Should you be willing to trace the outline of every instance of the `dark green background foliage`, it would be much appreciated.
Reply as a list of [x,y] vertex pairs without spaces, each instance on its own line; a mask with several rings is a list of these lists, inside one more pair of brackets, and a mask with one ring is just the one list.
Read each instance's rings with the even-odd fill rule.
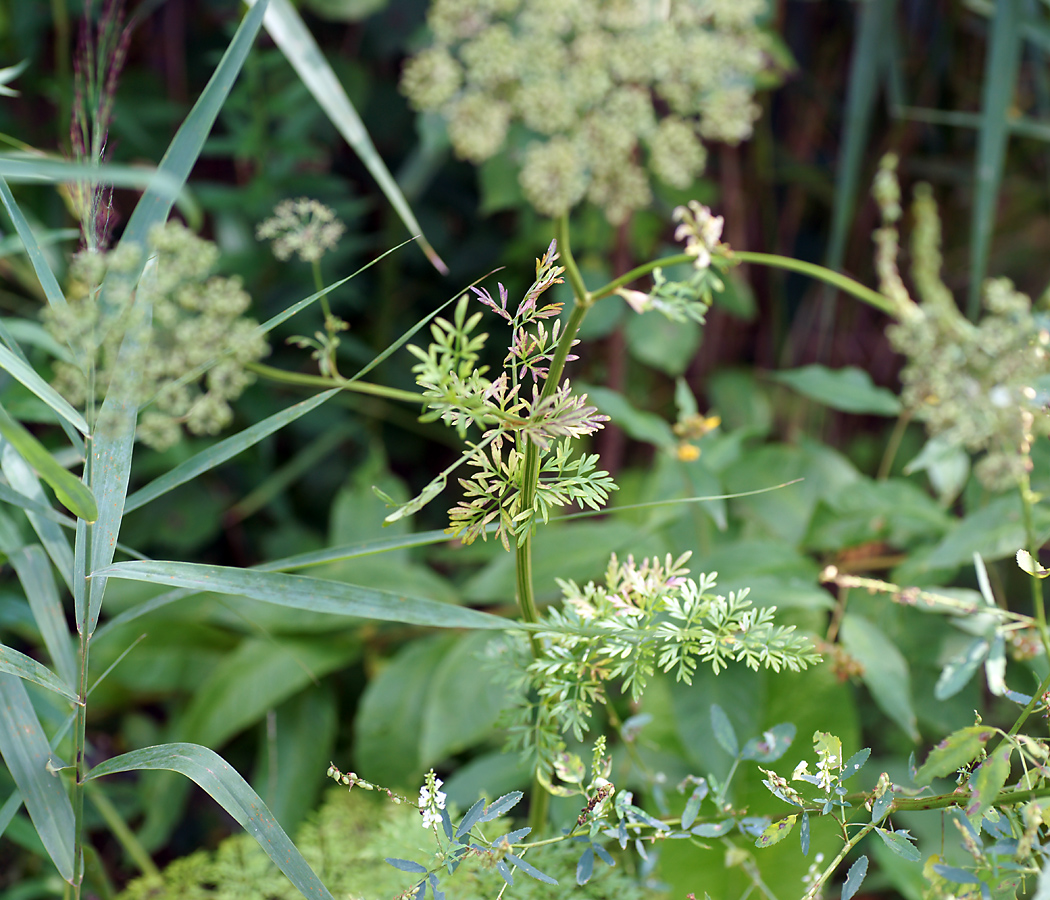
[[[1016,493],[992,494],[972,476],[966,453],[908,467],[927,441],[921,425],[898,418],[901,361],[883,335],[888,319],[793,273],[750,265],[733,270],[703,327],[635,314],[614,296],[588,317],[570,377],[613,422],[589,443],[620,484],[608,516],[541,527],[533,549],[538,600],[558,599],[557,579],[600,579],[610,556],[692,553],[692,573],[717,571],[719,592],[749,588],[756,605],[777,605],[783,621],[827,641],[824,665],[803,673],[700,672],[691,688],[658,675],[641,702],[610,698],[620,720],[643,715],[631,751],[664,780],[613,780],[659,811],[678,816],[686,800],[674,788],[687,774],[725,775],[730,761],[710,732],[710,704],[725,708],[742,741],[786,720],[798,726],[796,744],[774,767],[788,776],[819,730],[839,735],[847,754],[871,746],[865,788],[883,771],[906,781],[908,757],[980,715],[1008,728],[1013,706],[982,691],[983,675],[934,696],[943,668],[973,640],[946,620],[854,590],[845,606],[819,582],[825,564],[907,585],[951,587],[961,599],[978,598],[972,555],[983,556],[997,597],[1026,613],[1027,586],[1011,559],[1026,537]],[[707,172],[687,191],[654,186],[655,202],[616,228],[589,205],[573,213],[574,253],[591,288],[674,248],[670,209],[695,197],[726,217],[724,239],[735,248],[825,263],[875,286],[871,233],[879,215],[864,191],[884,150],[901,153],[901,182],[930,181],[944,220],[944,279],[964,307],[980,275],[1005,275],[1034,297],[1046,286],[1050,25],[1021,31],[997,10],[953,4],[838,3],[783,0],[768,17],[791,64],[781,87],[756,96],[763,109],[752,139],[738,146],[710,145]],[[485,667],[489,632],[440,632],[286,609],[238,597],[205,594],[98,633],[93,663],[100,672],[134,644],[93,696],[87,739],[98,760],[164,741],[192,741],[220,750],[255,787],[290,834],[330,817],[323,841],[356,845],[356,833],[337,829],[336,795],[313,821],[329,760],[374,782],[413,794],[432,766],[457,807],[529,785],[529,769],[504,751],[499,719],[504,690]],[[341,371],[351,374],[437,306],[490,270],[519,298],[552,236],[550,223],[526,205],[516,178],[515,146],[477,168],[455,159],[439,119],[414,113],[396,88],[404,59],[425,43],[422,0],[310,0],[300,9],[449,273],[442,276],[409,244],[329,295],[334,313],[349,322],[338,352]],[[404,503],[459,454],[454,434],[397,402],[347,393],[214,470],[126,517],[121,538],[145,555],[245,567],[299,553],[446,527],[442,503],[380,531],[387,510],[372,485]],[[384,196],[265,33],[253,49],[191,176],[186,221],[221,247],[220,274],[240,276],[262,321],[314,291],[308,265],[277,262],[253,233],[280,199],[308,195],[333,207],[348,227],[339,247],[321,261],[326,280],[342,278],[407,236]],[[107,152],[110,162],[158,162],[239,22],[240,4],[218,0],[145,0],[117,88]],[[0,102],[0,132],[41,150],[67,152],[79,1],[0,0],[0,63],[30,62]],[[410,548],[329,563],[309,575],[514,615],[514,557],[492,542]],[[159,864],[217,845],[233,828],[187,780],[167,771],[110,783],[107,797]],[[685,891],[730,900],[750,884],[746,865],[727,869],[721,843],[707,850],[668,841],[654,878]],[[0,898],[20,900],[61,891],[23,813],[0,839]],[[0,314],[43,368],[50,357],[33,348],[43,295],[24,256],[0,257]],[[120,889],[139,871],[106,829],[113,816],[89,800],[97,890]],[[0,577],[0,641],[32,656],[43,644],[9,566]],[[699,460],[676,456],[676,378],[722,423],[702,440]],[[764,852],[739,835],[778,897],[798,895],[808,865],[792,840]],[[237,430],[308,396],[306,391],[260,379],[234,404]],[[76,226],[62,193],[48,186],[16,185],[18,200],[41,230]],[[269,366],[315,374],[314,363],[285,339],[323,327],[315,308],[272,333]],[[918,870],[875,845],[880,872],[865,887],[917,897]],[[210,443],[193,436],[164,453],[137,452],[132,491]],[[735,778],[731,801],[755,815],[783,813],[752,768]],[[40,402],[4,374],[0,403],[22,422],[47,420]],[[159,592],[145,583],[111,581],[105,611],[109,619]],[[426,837],[388,823],[362,841],[373,856],[411,854],[393,843]],[[368,375],[372,381],[412,391],[411,358],[402,350]],[[616,507],[756,490],[799,479],[790,487],[756,496],[622,510]],[[1050,456],[1044,439],[1033,448],[1032,490],[1050,492]],[[1010,686],[1028,692],[1047,662],[1010,662]],[[52,732],[65,715],[43,692],[32,692],[41,718]],[[0,513],[5,548],[20,546],[26,529],[16,516]],[[113,197],[117,235],[137,197],[120,189]],[[502,321],[486,316],[493,367],[501,362]],[[77,238],[68,237],[51,254],[61,281]],[[837,837],[815,825],[813,848],[835,853]],[[554,821],[572,823],[580,805],[555,800]],[[613,739],[614,773],[628,771],[628,747]],[[992,36],[1006,61],[982,76]],[[1038,539],[1050,537],[1050,513],[1035,511]],[[933,823],[897,823],[932,838]],[[12,789],[7,770],[0,771],[0,802]]]

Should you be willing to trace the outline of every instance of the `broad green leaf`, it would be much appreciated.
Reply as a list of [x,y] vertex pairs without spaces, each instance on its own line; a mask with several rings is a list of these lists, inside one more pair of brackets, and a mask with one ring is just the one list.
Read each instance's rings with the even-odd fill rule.
[[17,787],[43,844],[63,879],[72,884],[74,873],[74,814],[63,780],[46,769],[54,760],[49,744],[21,680],[16,675],[0,672],[0,752]]
[[214,468],[254,445],[264,438],[277,431],[311,411],[336,395],[339,390],[331,390],[319,394],[278,412],[232,436],[220,441],[174,467],[128,497],[124,507],[126,513],[139,508],[152,500]]
[[436,627],[504,630],[515,627],[513,622],[495,615],[425,599],[402,596],[381,590],[302,576],[200,564],[163,561],[130,561],[116,563],[92,574],[96,577],[117,578],[247,597],[275,605],[346,616]]
[[336,692],[326,683],[301,692],[274,710],[275,737],[273,741],[260,742],[259,754],[254,783],[282,827],[288,832],[304,819],[317,805],[317,791],[313,789],[319,772],[323,772],[333,758],[336,738],[340,725]]
[[848,612],[843,617],[840,634],[842,644],[846,651],[864,667],[862,678],[880,709],[890,718],[899,724],[914,741],[920,740],[911,695],[909,667],[906,660],[899,650],[874,623],[858,615]]
[[658,314],[632,315],[628,320],[625,332],[628,350],[632,356],[641,362],[673,377],[682,375],[695,355],[700,343],[702,328],[695,322],[674,322]]
[[30,545],[8,553],[8,559],[15,571],[22,586],[49,655],[62,681],[70,687],[75,684],[77,669],[73,645],[49,560],[40,545]]
[[971,224],[969,290],[967,309],[969,318],[976,321],[979,311],[980,295],[985,277],[992,233],[996,223],[996,207],[1009,135],[1009,122],[1017,83],[1022,44],[1020,25],[1023,19],[1022,0],[999,0],[994,5],[982,84],[981,122],[975,164],[975,188]]
[[957,694],[970,680],[987,656],[990,648],[990,642],[984,638],[976,638],[963,651],[953,657],[944,665],[934,690],[934,695],[937,700],[944,700]]
[[72,701],[77,701],[77,695],[72,682],[66,683],[49,669],[30,657],[12,648],[0,644],[0,672],[5,672],[40,685],[63,696]]
[[59,501],[73,514],[87,522],[94,522],[98,517],[98,509],[92,492],[85,484],[57,462],[31,433],[15,420],[0,405],[0,433],[18,452],[23,458],[54,491]]
[[931,750],[925,761],[916,774],[915,783],[920,786],[927,785],[935,778],[951,776],[961,767],[966,765],[977,757],[986,743],[995,735],[994,729],[982,726],[970,726],[952,733]]
[[755,841],[755,846],[761,848],[766,848],[778,843],[790,835],[795,825],[798,818],[797,814],[793,814],[770,824]]
[[712,704],[710,711],[710,717],[713,733],[721,748],[732,757],[737,757],[739,750],[739,743],[733,726],[723,709],[717,704]]
[[774,762],[785,754],[796,736],[796,727],[793,723],[789,722],[776,725],[766,731],[759,737],[750,739],[745,745],[740,755],[742,759],[766,763]]
[[28,222],[18,206],[5,180],[0,176],[0,200],[12,221],[22,242],[49,304],[59,308],[65,307],[67,302],[60,286]]
[[355,721],[354,759],[359,767],[379,784],[410,785],[425,769],[419,755],[419,724],[424,714],[429,692],[430,673],[437,667],[456,639],[453,635],[443,635],[407,643],[367,685],[361,699]]
[[991,807],[1005,784],[1010,774],[1011,747],[1003,746],[989,755],[972,774],[969,781],[969,787],[974,801],[966,809],[966,813],[976,824],[983,818],[985,811]]
[[247,638],[216,667],[196,692],[183,717],[180,730],[190,742],[219,746],[249,725],[263,718],[267,711],[335,669],[345,665],[360,655],[360,644],[356,639],[339,636],[337,640],[277,638]]
[[492,677],[493,660],[486,658],[490,642],[501,638],[487,633],[466,635],[455,644],[432,671],[421,723],[419,741],[420,760],[424,766],[432,765],[481,741],[492,733],[506,701],[506,688]]
[[90,430],[82,415],[76,410],[25,362],[5,347],[0,344],[0,369],[5,370],[56,413],[80,431],[83,435],[88,435]]
[[[1020,498],[1015,492],[994,499],[981,509],[969,514],[950,531],[931,552],[925,562],[927,568],[945,568],[971,564],[975,552],[987,562],[1014,556],[1017,549],[1027,544]],[[1050,510],[1038,505],[1032,510],[1037,543],[1041,545],[1050,535]]]
[[593,847],[589,844],[581,855],[576,868],[576,880],[577,884],[582,886],[589,881],[593,873],[594,856],[595,856]]
[[[247,638],[212,670],[196,691],[177,728],[177,736],[192,743],[218,747],[249,726],[263,719],[269,711],[330,672],[345,665],[360,654],[360,645],[355,639],[337,636],[333,639]],[[163,805],[149,808],[148,834],[167,834],[175,827],[183,810],[186,792],[177,784],[169,785],[172,774],[167,781],[158,780],[151,787],[151,796],[164,796]]]
[[872,803],[872,811],[871,821],[876,824],[882,821],[891,809],[894,801],[894,796],[892,791],[887,789],[883,794],[875,799]]
[[928,440],[919,454],[904,467],[903,474],[908,475],[924,470],[941,503],[946,506],[955,500],[965,485],[970,473],[971,464],[969,455],[963,446],[949,442],[943,435],[937,435]]
[[586,394],[590,402],[596,406],[600,413],[610,416],[614,424],[622,428],[627,435],[636,440],[652,444],[662,449],[673,449],[677,443],[670,427],[664,419],[653,413],[637,409],[621,394],[611,389],[576,383],[575,387],[578,392]]
[[843,765],[840,777],[840,781],[845,781],[860,771],[870,756],[871,752],[870,748],[863,748],[851,756]]
[[850,413],[889,416],[899,415],[902,409],[900,402],[891,391],[874,385],[869,374],[864,370],[852,366],[834,370],[814,363],[794,370],[770,373],[769,377],[830,408]]
[[918,862],[921,858],[920,851],[911,841],[906,831],[892,831],[882,828],[875,828],[878,835],[889,848],[900,857],[912,862]]
[[224,759],[208,748],[188,743],[175,743],[136,750],[106,761],[92,769],[86,779],[91,780],[122,772],[144,770],[167,770],[179,772],[194,781],[210,795],[250,834],[303,895],[312,900],[332,900],[332,896],[320,881],[257,794]]
[[400,871],[417,874],[424,874],[428,871],[426,867],[419,863],[414,861],[388,857],[385,860],[387,863]]
[[857,860],[849,869],[844,883],[840,895],[841,900],[850,900],[858,891],[866,875],[868,867],[868,860],[867,856],[861,856]]
[[[374,178],[410,233],[417,235],[421,246],[431,263],[443,274],[447,274],[447,267],[423,236],[422,231],[400,189],[383,162],[343,87],[294,7],[286,0],[272,0],[265,16],[265,27],[305,85],[323,109],[335,127],[354,150]],[[258,0],[247,0],[253,7]]]
[[72,591],[73,581],[73,553],[62,525],[71,526],[72,521],[52,509],[33,470],[10,444],[4,441],[0,453],[0,466],[10,485],[0,492],[0,498],[26,509],[27,517],[67,587]]

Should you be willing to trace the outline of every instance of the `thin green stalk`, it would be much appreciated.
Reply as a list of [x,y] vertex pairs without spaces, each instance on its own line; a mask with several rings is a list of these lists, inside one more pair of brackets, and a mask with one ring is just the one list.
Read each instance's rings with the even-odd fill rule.
[[[588,310],[595,300],[587,291],[580,272],[572,253],[569,238],[568,216],[564,215],[555,220],[555,234],[559,254],[575,298],[574,306],[555,350],[541,394],[542,399],[552,395],[559,385],[566,361],[580,326]],[[525,623],[535,624],[538,620],[532,572],[532,534],[528,531],[516,547],[516,589],[519,608]],[[522,480],[521,509],[528,510],[534,509],[539,479],[539,450],[533,442],[523,437],[524,468]],[[531,790],[529,823],[535,833],[539,833],[546,824],[549,806],[549,797],[536,772]],[[535,637],[530,635],[533,656],[537,655],[538,648]]]
[[256,374],[273,381],[301,386],[328,389],[338,387],[349,391],[421,405],[424,399],[421,394],[366,382],[311,375],[287,371],[259,363],[249,363],[244,367]]
[[876,476],[876,480],[882,481],[887,479],[907,427],[911,419],[911,413],[905,409],[899,416],[887,445]]
[[74,827],[73,886],[74,900],[80,900],[83,884],[83,869],[85,826],[84,804],[85,784],[87,769],[85,760],[87,701],[89,691],[88,680],[90,636],[84,628],[79,634],[78,703],[75,710],[74,733],[74,772],[73,795]]
[[[1034,500],[1030,485],[1030,480],[1026,472],[1019,485],[1026,541],[1026,547],[1033,559],[1038,559],[1039,546],[1037,541],[1033,517],[1033,510]],[[1032,576],[1030,580],[1032,595],[1032,601],[1038,630],[1044,651],[1050,661],[1050,631],[1048,631],[1045,607],[1043,600],[1042,584],[1041,579]]]
[[[897,312],[891,301],[883,295],[849,277],[819,265],[778,255],[746,251],[733,251],[729,258],[734,262],[761,265],[773,268],[799,272],[826,283],[896,318]],[[647,275],[659,267],[666,267],[694,262],[693,256],[683,253],[648,262],[633,269],[593,292],[584,292],[588,302],[592,303],[615,292],[619,288]],[[572,270],[567,266],[568,274],[572,283]]]

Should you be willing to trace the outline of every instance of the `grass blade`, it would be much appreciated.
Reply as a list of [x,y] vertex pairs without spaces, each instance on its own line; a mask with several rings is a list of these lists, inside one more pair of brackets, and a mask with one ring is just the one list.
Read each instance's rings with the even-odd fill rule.
[[106,164],[79,163],[28,154],[2,153],[0,157],[0,175],[10,183],[57,183],[82,182],[91,185],[103,184],[121,188],[146,188],[152,184],[158,192],[164,193],[173,202],[178,198],[182,185],[170,177],[152,167]]
[[127,224],[121,243],[128,239],[146,247],[146,238],[151,227],[166,221],[173,204],[172,189],[177,193],[181,190],[200,154],[202,148],[255,40],[268,0],[260,0],[243,19],[207,85],[174,137],[157,169],[154,179],[140,199]]
[[0,498],[23,508],[33,528],[68,588],[72,591],[73,554],[62,526],[72,526],[72,521],[51,509],[35,474],[13,447],[5,443],[0,454],[0,467],[11,486],[0,493]]
[[317,612],[434,627],[491,629],[502,630],[514,627],[514,623],[501,617],[467,608],[425,599],[408,597],[378,589],[296,575],[172,561],[130,561],[113,564],[96,575],[247,597],[273,604]]
[[0,176],[0,199],[22,242],[49,304],[59,308],[66,307],[66,300],[46,257],[28,222],[15,201],[5,180]]
[[[170,144],[158,168],[158,184],[152,184],[141,197],[126,226],[121,242],[130,241],[145,247],[150,228],[166,221],[173,202],[159,186],[173,181],[181,188],[188,177],[253,44],[261,23],[268,0],[260,0],[245,16],[204,90]],[[108,426],[96,436],[91,464],[91,482],[96,488],[102,513],[90,534],[90,572],[96,572],[112,562],[125,504],[133,451],[136,411],[132,395],[134,378],[114,381],[99,414]],[[106,583],[104,578],[92,578],[86,604],[77,594],[77,624],[91,634],[97,625]]]
[[9,559],[23,588],[46,648],[56,670],[63,681],[70,686],[76,683],[76,661],[65,617],[49,561],[42,548],[34,544],[9,553]]
[[354,544],[327,548],[317,551],[311,551],[266,563],[255,568],[259,571],[279,571],[304,568],[386,552],[447,542],[451,539],[444,530],[432,530],[409,535],[403,535]]
[[36,472],[55,492],[57,498],[70,512],[89,523],[98,519],[98,508],[91,490],[79,479],[59,464],[31,433],[15,420],[0,405],[0,433]]
[[[447,274],[447,267],[422,234],[422,230],[396,182],[379,155],[350,99],[297,12],[288,0],[272,0],[265,18],[266,29],[339,132],[359,156],[409,231],[418,238],[424,253],[439,272]],[[257,0],[247,0],[254,5]]]
[[319,394],[283,410],[195,455],[154,480],[128,497],[124,507],[126,512],[137,509],[178,486],[190,481],[253,446],[261,440],[311,411],[338,393],[338,389]]
[[6,645],[0,644],[0,672],[4,672],[35,683],[75,702],[78,698],[71,682],[67,684],[49,669],[30,657]]
[[968,318],[975,320],[979,312],[981,287],[986,275],[992,233],[996,218],[996,203],[1004,165],[1009,133],[1009,117],[1018,76],[1022,40],[1020,29],[1021,16],[1020,0],[1000,0],[995,5],[990,27],[989,47],[986,59],[982,96],[981,120],[975,166],[975,193],[971,227],[971,268],[967,307]]
[[73,809],[62,780],[49,772],[47,767],[52,758],[51,750],[21,679],[12,674],[0,673],[0,751],[19,790],[34,826],[62,878],[68,882],[73,882],[74,820]]
[[89,426],[81,414],[77,411],[24,361],[4,346],[0,345],[0,369],[6,371],[55,412],[85,435],[90,435]]
[[851,62],[841,149],[837,168],[833,209],[826,263],[829,269],[838,270],[842,265],[856,201],[856,197],[877,95],[885,37],[897,0],[871,0],[857,6],[858,24]]
[[223,758],[208,748],[188,743],[175,743],[136,750],[106,761],[93,769],[87,776],[88,781],[107,775],[136,770],[165,770],[178,772],[194,781],[211,796],[250,834],[303,895],[314,900],[332,900],[332,896],[309,866],[257,794]]

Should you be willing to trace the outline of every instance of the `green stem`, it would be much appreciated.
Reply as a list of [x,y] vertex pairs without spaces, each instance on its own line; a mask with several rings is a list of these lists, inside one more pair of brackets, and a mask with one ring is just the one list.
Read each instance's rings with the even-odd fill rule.
[[848,854],[869,832],[875,828],[875,824],[869,823],[845,843],[837,855],[810,887],[804,896],[803,900],[811,900],[822,895],[824,885],[831,877]]
[[[1030,484],[1029,476],[1025,472],[1019,485],[1026,540],[1026,547],[1033,559],[1038,560],[1038,547],[1033,517],[1033,511],[1034,499]],[[1031,576],[1030,580],[1034,613],[1044,651],[1050,661],[1050,631],[1048,631],[1041,579]]]
[[[576,262],[571,251],[568,216],[564,215],[555,220],[555,235],[558,251],[575,298],[574,306],[555,350],[541,394],[541,400],[551,396],[559,385],[566,361],[582,322],[594,299],[587,290]],[[532,535],[530,527],[516,547],[516,588],[518,604],[522,617],[526,623],[535,624],[538,620],[533,580],[532,555]],[[533,442],[523,437],[522,450],[524,457],[521,496],[521,510],[532,510],[535,506],[540,469],[539,450]],[[549,795],[540,781],[538,769],[534,776],[531,790],[529,823],[535,833],[540,833],[546,825],[549,807]],[[535,637],[530,635],[533,657],[537,656],[540,648]]]
[[87,770],[85,759],[86,743],[86,724],[87,702],[89,690],[88,680],[90,636],[84,628],[79,634],[78,702],[75,709],[74,732],[74,763],[73,802],[74,824],[73,891],[74,900],[80,900],[83,884],[83,869],[85,826],[84,801]]
[[286,371],[260,363],[249,363],[244,367],[256,374],[273,381],[307,387],[316,387],[324,389],[338,388],[358,393],[416,404],[424,403],[424,399],[421,394],[388,387],[367,382],[333,378]]
[[[888,298],[853,279],[819,265],[778,255],[745,251],[734,251],[729,259],[734,262],[754,264],[801,273],[831,285],[896,318],[897,310]],[[691,255],[683,253],[648,262],[639,266],[587,295],[591,303],[611,294],[618,289],[650,273],[656,268],[690,263],[694,259]]]
[[887,480],[908,424],[911,418],[911,413],[905,409],[899,416],[887,445],[876,476],[876,480],[880,481]]

